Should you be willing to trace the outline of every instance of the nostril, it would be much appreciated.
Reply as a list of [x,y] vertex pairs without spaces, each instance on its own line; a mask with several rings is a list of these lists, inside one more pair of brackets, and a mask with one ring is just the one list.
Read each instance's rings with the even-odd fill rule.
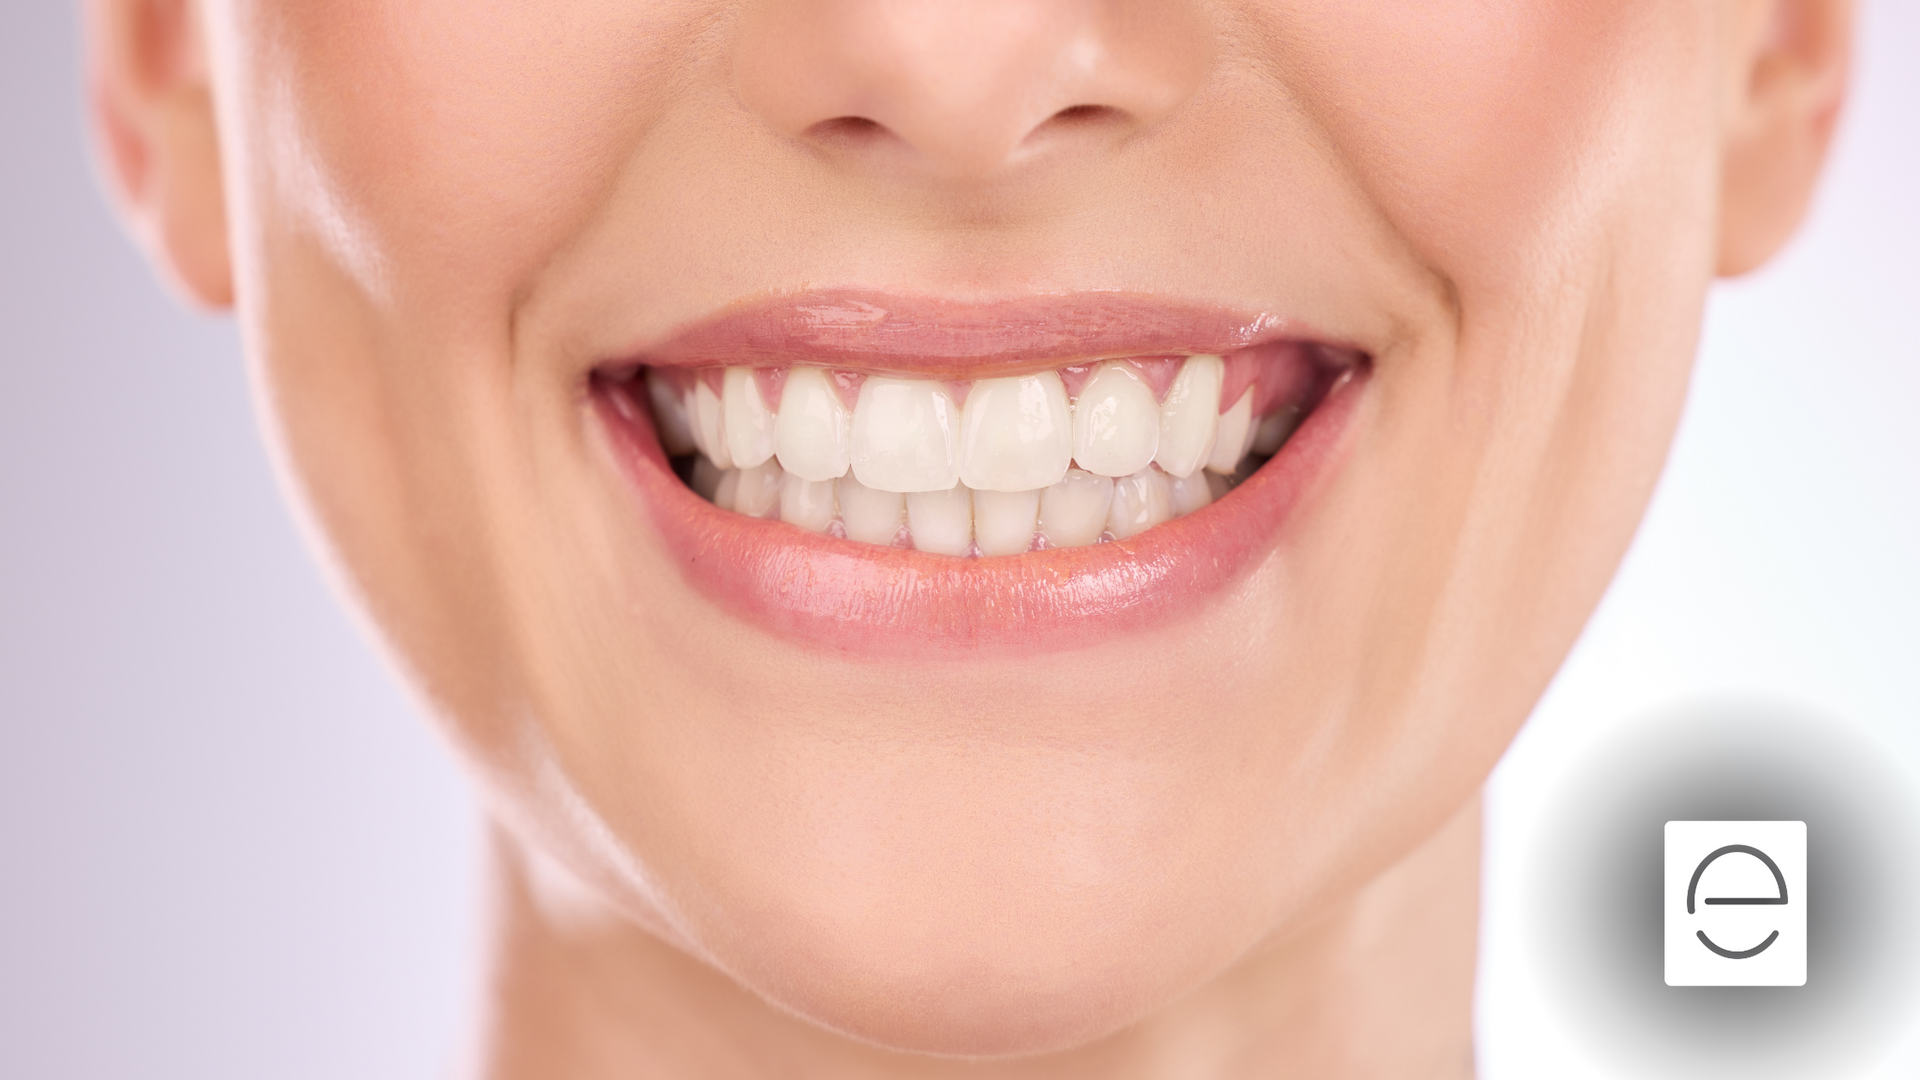
[[1023,141],[1029,147],[1050,137],[1078,132],[1088,132],[1103,128],[1125,127],[1130,115],[1124,110],[1110,106],[1094,104],[1078,104],[1059,110],[1030,131]]
[[1113,107],[1094,104],[1079,104],[1060,110],[1049,119],[1049,123],[1071,125],[1106,122],[1123,118],[1121,110]]
[[804,135],[809,138],[829,143],[862,143],[872,141],[887,134],[887,127],[868,117],[849,115],[830,118],[814,123],[805,130]]

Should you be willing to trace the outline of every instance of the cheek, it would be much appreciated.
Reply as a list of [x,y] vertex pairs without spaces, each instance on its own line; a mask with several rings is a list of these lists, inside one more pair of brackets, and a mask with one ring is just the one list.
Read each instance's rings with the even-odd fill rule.
[[294,133],[300,158],[306,175],[272,177],[296,217],[344,219],[345,226],[315,229],[323,241],[344,231],[364,241],[373,256],[341,259],[379,279],[362,283],[377,295],[389,281],[403,283],[408,307],[488,314],[491,329],[515,293],[600,203],[641,136],[668,102],[670,81],[699,55],[686,4],[571,0],[565,3],[516,3],[509,0],[427,0],[416,2],[302,0],[286,4],[259,4],[243,22],[252,52],[263,57],[253,96],[278,112],[256,129]]
[[[1530,0],[1459,0],[1354,4],[1330,0],[1304,0],[1273,20],[1267,32],[1285,41],[1277,55],[1310,57],[1304,71],[1282,74],[1325,130],[1356,180],[1426,262],[1451,279],[1463,298],[1484,294],[1527,295],[1515,286],[1593,241],[1579,232],[1604,219],[1604,206],[1630,188],[1644,197],[1647,169],[1658,159],[1672,168],[1671,154],[1649,149],[1679,135],[1694,159],[1711,143],[1699,139],[1698,121],[1711,118],[1710,6],[1646,0],[1574,5]],[[1677,89],[1706,107],[1675,108]]]

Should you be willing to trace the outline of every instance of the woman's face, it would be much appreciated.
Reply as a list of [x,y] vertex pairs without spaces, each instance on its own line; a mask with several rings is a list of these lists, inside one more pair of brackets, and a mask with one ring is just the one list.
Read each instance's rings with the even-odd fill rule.
[[[277,444],[339,569],[479,771],[500,818],[649,927],[791,1011],[880,1044],[995,1054],[1063,1046],[1115,1031],[1313,916],[1416,843],[1474,792],[1559,663],[1609,578],[1647,500],[1679,409],[1716,244],[1722,12],[1703,2],[1014,0],[620,0],[208,0],[209,29],[241,313]],[[1267,467],[1207,507],[1110,542],[984,557],[934,552],[939,500],[863,488],[909,528],[897,546],[856,540],[845,484],[826,534],[713,506],[669,469],[649,414],[648,376],[700,409],[700,380],[736,433],[759,421],[718,367],[756,368],[770,416],[799,368],[823,369],[838,401],[853,474],[878,478],[890,447],[923,452],[946,407],[957,456],[988,376],[1008,400],[1062,386],[1089,417],[1093,361],[1121,359],[1112,409],[1150,427],[1185,357],[1206,353],[1265,388],[1264,410],[1314,406]],[[1179,477],[1153,465],[1127,496],[1150,511]],[[1206,401],[1211,446],[1237,421]],[[1097,457],[1056,407],[1079,465]],[[1275,389],[1308,370],[1324,396]]]

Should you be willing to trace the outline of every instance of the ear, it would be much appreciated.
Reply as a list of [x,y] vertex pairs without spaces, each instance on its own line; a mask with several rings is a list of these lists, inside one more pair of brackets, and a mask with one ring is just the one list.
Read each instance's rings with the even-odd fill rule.
[[1717,272],[1731,276],[1752,270],[1772,256],[1794,232],[1805,214],[1846,92],[1851,59],[1853,0],[1731,0],[1723,6],[1727,33],[1722,108],[1722,190]]
[[87,84],[95,143],[106,181],[127,226],[167,277],[192,301],[213,309],[231,306],[233,286],[218,143],[202,32],[195,0],[85,0]]

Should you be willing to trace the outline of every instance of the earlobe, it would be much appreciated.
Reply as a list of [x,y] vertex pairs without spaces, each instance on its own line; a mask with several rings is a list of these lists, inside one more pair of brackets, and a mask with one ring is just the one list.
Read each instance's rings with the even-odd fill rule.
[[1794,232],[1804,216],[1824,160],[1848,84],[1854,7],[1850,0],[1737,0],[1723,5],[1725,74],[1722,114],[1722,191],[1717,273],[1729,276],[1749,272],[1770,258]]
[[233,289],[219,149],[210,87],[195,6],[190,0],[88,0],[86,11],[88,86],[96,147],[107,183],[129,228],[161,270],[188,298],[205,307],[230,307]]

